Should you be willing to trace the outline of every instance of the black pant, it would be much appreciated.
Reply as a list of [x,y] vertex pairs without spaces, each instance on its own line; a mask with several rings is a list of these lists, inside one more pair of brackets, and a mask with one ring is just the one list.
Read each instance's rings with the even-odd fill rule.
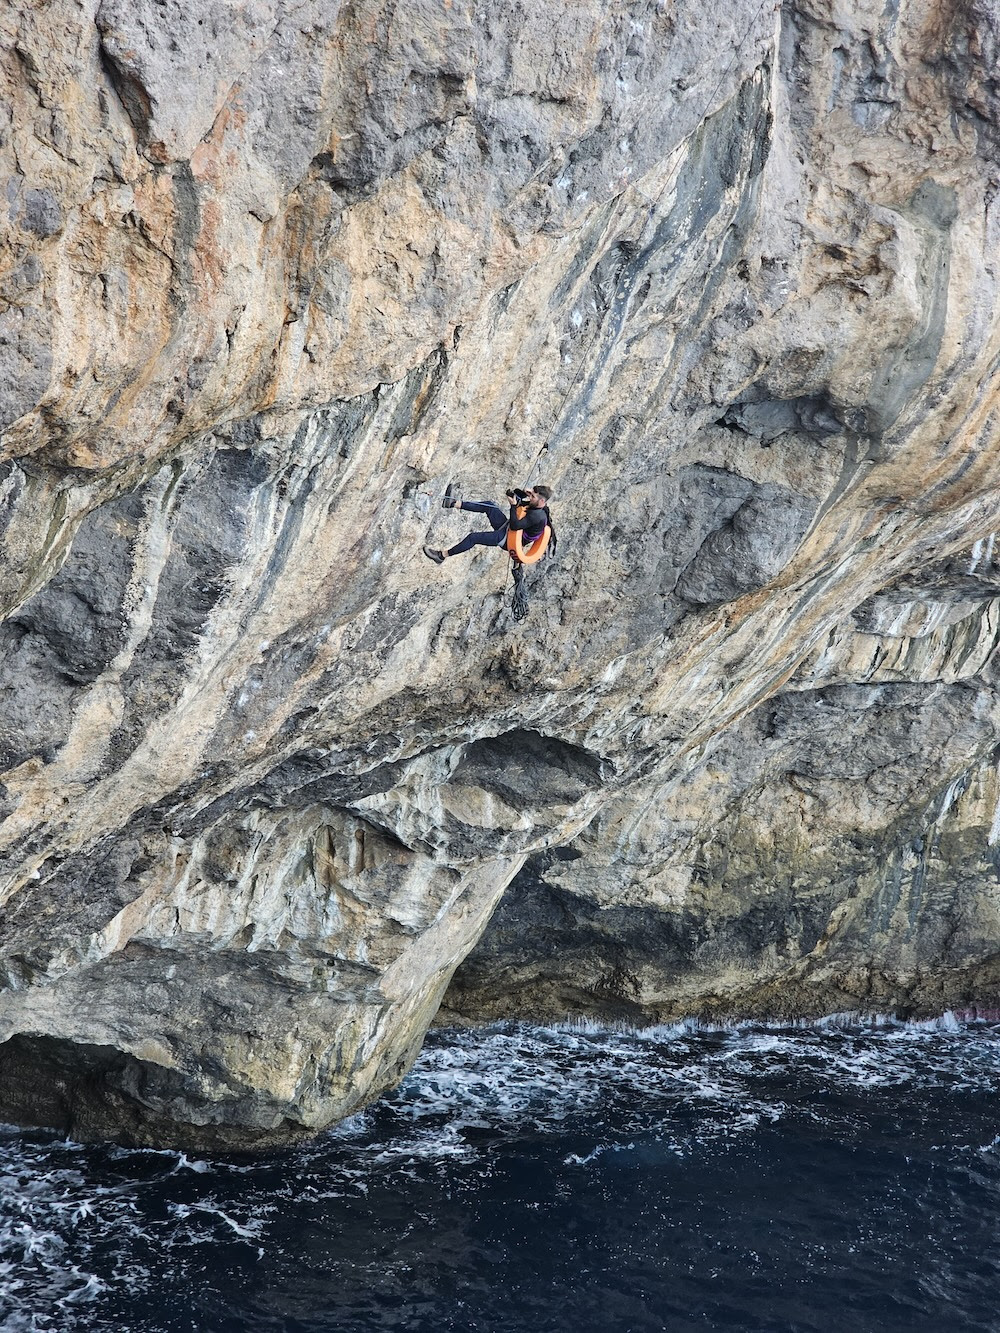
[[477,546],[501,547],[505,545],[508,522],[508,516],[500,506],[491,501],[473,502],[462,500],[462,509],[466,511],[485,514],[491,525],[491,531],[480,531],[471,533],[446,552],[448,556],[466,552]]

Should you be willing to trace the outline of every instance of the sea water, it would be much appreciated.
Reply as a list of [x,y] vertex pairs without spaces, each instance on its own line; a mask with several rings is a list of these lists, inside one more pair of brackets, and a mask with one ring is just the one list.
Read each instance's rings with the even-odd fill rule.
[[1000,1023],[948,1016],[929,1023],[830,1021],[814,1025],[707,1028],[692,1024],[640,1031],[512,1025],[471,1032],[437,1031],[397,1094],[308,1145],[251,1159],[82,1146],[47,1134],[0,1133],[0,1329],[140,1333],[352,1333],[363,1330],[609,1333],[654,1330],[844,1330],[850,1333],[1000,1329]]

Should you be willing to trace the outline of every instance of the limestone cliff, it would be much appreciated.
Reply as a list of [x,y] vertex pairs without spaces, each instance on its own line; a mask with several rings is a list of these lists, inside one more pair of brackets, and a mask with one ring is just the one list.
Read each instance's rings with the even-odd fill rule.
[[[999,702],[993,666],[1000,588],[992,537],[1000,488],[997,6],[989,0],[887,6],[739,0],[711,15],[687,0],[505,4],[492,0],[204,0],[33,0],[1,15],[0,160],[7,224],[0,238],[0,527],[3,531],[0,1116],[140,1142],[255,1146],[314,1131],[391,1087],[411,1061],[457,967],[487,930],[447,996],[446,1015],[811,1012],[856,1005],[927,1007],[996,1000]],[[531,619],[512,627],[504,558],[486,553],[433,567],[419,546],[458,538],[466,525],[438,505],[446,484],[482,496],[531,477],[557,489],[560,551],[531,575]]]

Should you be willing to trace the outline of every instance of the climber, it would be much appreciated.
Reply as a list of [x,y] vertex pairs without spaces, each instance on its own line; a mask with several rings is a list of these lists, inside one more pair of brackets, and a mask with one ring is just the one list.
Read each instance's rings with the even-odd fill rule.
[[[546,526],[553,527],[548,505],[552,492],[548,486],[540,485],[533,488],[509,490],[505,494],[511,502],[509,515],[505,515],[501,506],[491,501],[465,501],[446,495],[442,502],[443,508],[456,508],[485,515],[490,525],[490,531],[474,531],[448,550],[423,546],[423,554],[436,563],[441,563],[448,557],[463,553],[477,546],[506,547],[507,531],[522,531],[525,545],[533,543],[541,536]],[[524,518],[518,518],[517,506],[525,506]]]

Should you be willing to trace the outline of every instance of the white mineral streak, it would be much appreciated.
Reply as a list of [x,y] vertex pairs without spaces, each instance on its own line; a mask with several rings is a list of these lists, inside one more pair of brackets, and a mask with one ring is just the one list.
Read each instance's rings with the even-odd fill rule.
[[[403,1076],[448,986],[451,1015],[594,1013],[640,1020],[685,1012],[800,1012],[857,1006],[926,1008],[997,997],[998,706],[993,663],[1000,624],[997,565],[1000,183],[996,0],[952,6],[739,1],[708,13],[690,0],[569,1],[520,7],[468,0],[206,0],[32,0],[0,13],[0,578],[0,1039],[0,1116],[144,1143],[254,1145],[296,1137],[345,1115]],[[512,628],[505,559],[487,552],[432,566],[419,547],[456,541],[469,516],[439,508],[446,484],[475,499],[529,479],[556,487],[560,552],[530,575],[531,618]]]

